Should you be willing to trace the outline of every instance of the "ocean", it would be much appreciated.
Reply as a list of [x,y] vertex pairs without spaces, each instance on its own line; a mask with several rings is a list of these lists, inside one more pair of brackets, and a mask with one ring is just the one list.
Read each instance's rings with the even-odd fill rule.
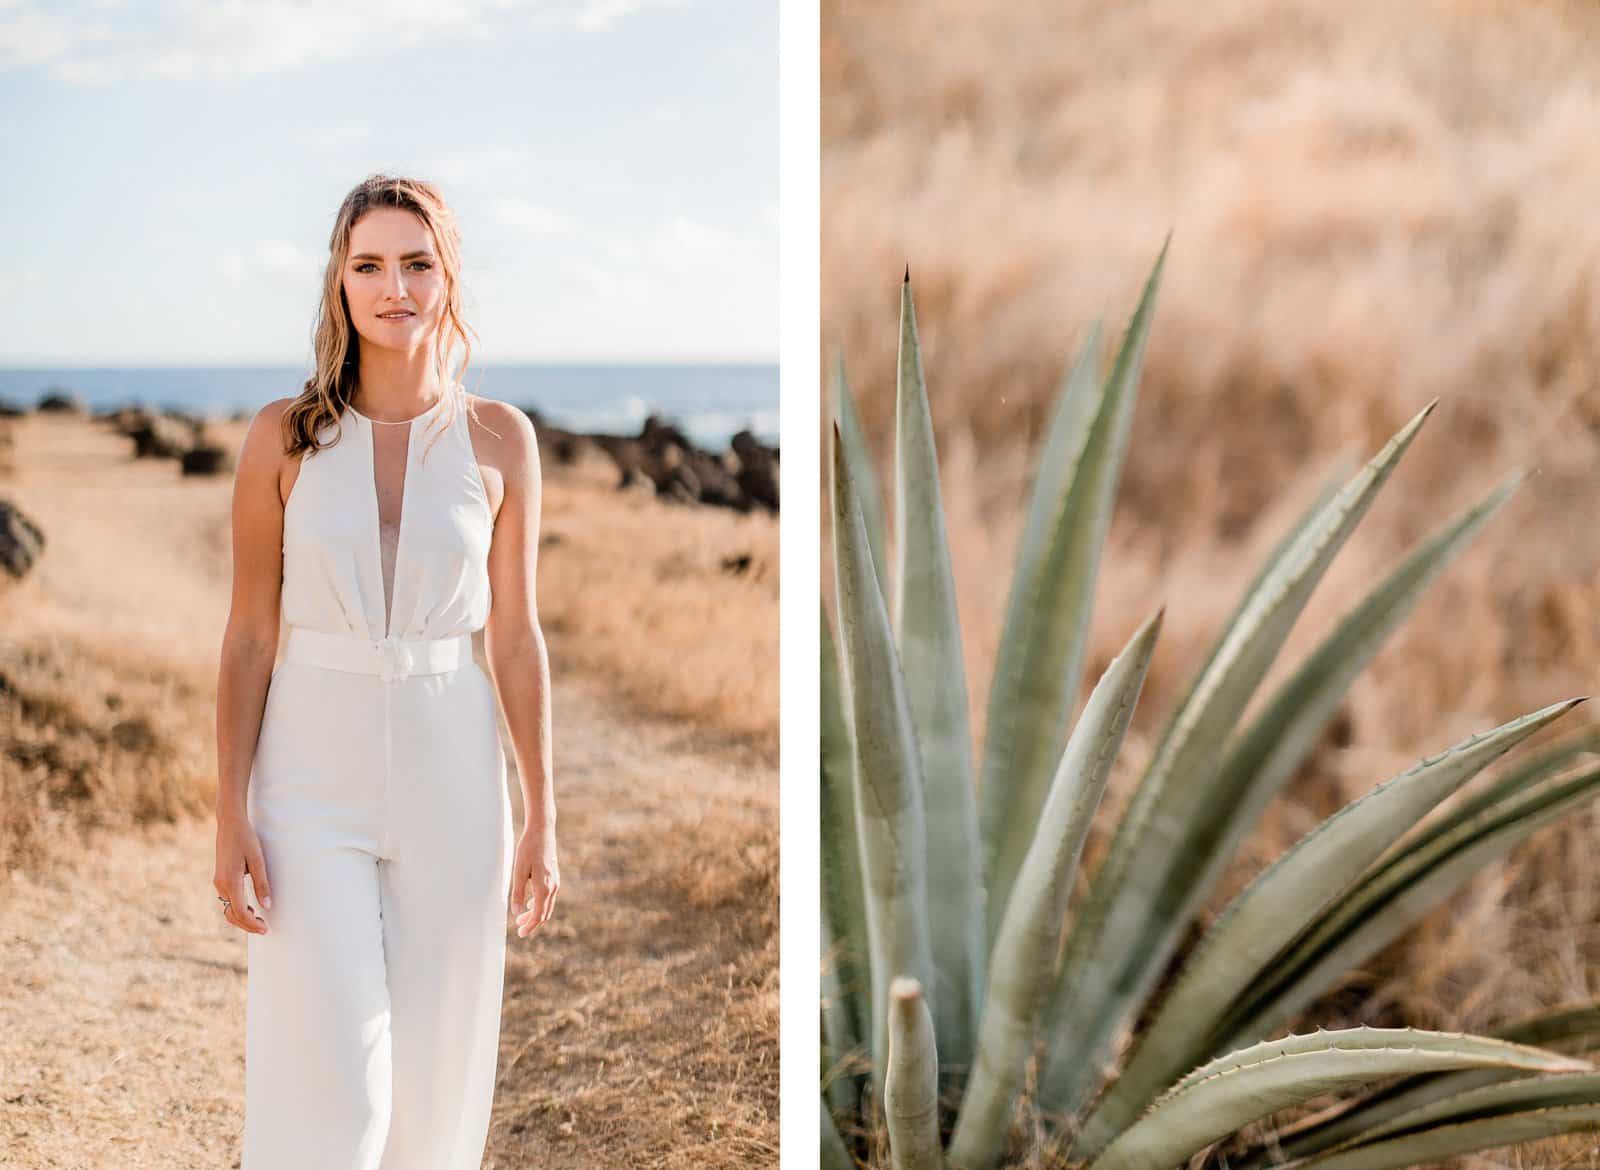
[[[658,413],[673,420],[699,445],[720,449],[737,430],[749,429],[765,443],[778,443],[779,385],[777,364],[493,365],[472,364],[464,379],[470,392],[534,408],[558,427],[585,432],[637,433],[649,413]],[[87,368],[0,368],[0,399],[31,407],[48,388],[61,388],[76,394],[95,410],[135,404],[224,416],[300,392],[309,370],[292,366],[251,367]]]

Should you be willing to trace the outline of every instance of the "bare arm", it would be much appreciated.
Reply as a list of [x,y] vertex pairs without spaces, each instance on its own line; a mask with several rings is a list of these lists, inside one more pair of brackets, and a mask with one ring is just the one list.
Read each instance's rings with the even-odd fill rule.
[[505,487],[488,558],[492,603],[485,630],[485,650],[514,748],[526,819],[518,848],[511,898],[516,903],[529,877],[535,882],[534,920],[528,930],[547,919],[559,881],[556,865],[549,657],[537,613],[536,580],[542,493],[541,470],[535,433],[528,417],[515,407],[496,407],[493,426],[502,434],[497,444]]
[[260,933],[259,917],[245,910],[241,877],[249,871],[258,896],[267,897],[266,874],[247,814],[247,790],[278,641],[282,572],[283,509],[277,484],[284,457],[279,427],[282,410],[289,400],[283,399],[264,406],[253,419],[240,452],[232,500],[233,579],[230,610],[220,652],[216,726],[218,758],[218,857],[214,882],[220,894],[233,900],[226,917],[243,929]]

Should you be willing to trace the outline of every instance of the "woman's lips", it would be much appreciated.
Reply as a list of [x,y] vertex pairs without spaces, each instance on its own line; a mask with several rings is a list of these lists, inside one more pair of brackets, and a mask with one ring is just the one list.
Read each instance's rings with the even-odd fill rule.
[[378,319],[388,321],[394,321],[407,320],[412,318],[415,314],[408,312],[395,315],[388,315],[380,314]]

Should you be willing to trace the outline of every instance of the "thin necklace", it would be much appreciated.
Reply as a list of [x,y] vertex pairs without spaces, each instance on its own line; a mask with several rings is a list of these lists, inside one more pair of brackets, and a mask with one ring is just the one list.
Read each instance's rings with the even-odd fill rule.
[[377,425],[404,425],[412,422],[430,412],[442,403],[449,390],[445,390],[435,401],[417,415],[401,420],[379,420],[366,415],[350,404],[349,409],[370,423]]

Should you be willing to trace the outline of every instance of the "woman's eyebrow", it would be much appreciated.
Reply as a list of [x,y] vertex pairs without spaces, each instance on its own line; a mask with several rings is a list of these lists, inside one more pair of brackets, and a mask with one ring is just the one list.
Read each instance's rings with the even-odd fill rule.
[[[399,259],[404,260],[420,257],[432,258],[431,252],[425,250],[421,251],[414,251],[403,254]],[[380,260],[384,257],[369,252],[352,255],[351,260]]]

